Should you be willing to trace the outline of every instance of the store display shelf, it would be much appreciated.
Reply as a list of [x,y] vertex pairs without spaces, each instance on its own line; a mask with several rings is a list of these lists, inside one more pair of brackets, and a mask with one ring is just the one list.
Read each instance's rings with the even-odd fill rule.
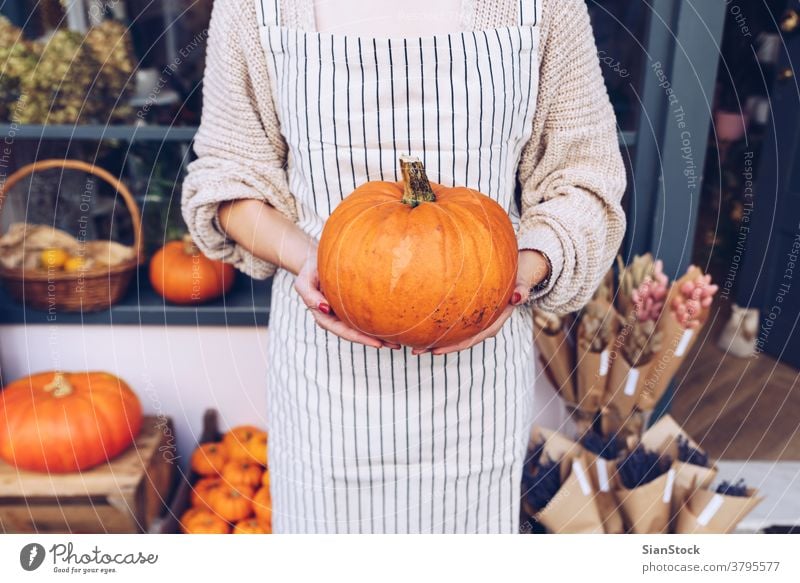
[[0,125],[0,133],[7,141],[16,139],[33,140],[119,140],[127,142],[142,141],[175,141],[180,142],[192,140],[197,130],[196,126],[123,125],[105,125],[101,124],[83,125],[18,125],[5,123]]
[[121,325],[186,326],[266,326],[268,321],[271,279],[263,281],[255,280],[239,274],[233,288],[225,298],[198,306],[180,306],[168,304],[150,286],[146,271],[141,269],[123,299],[109,309],[90,313],[70,313],[60,312],[55,314],[45,311],[28,309],[12,300],[4,289],[0,289],[0,324],[51,325]]

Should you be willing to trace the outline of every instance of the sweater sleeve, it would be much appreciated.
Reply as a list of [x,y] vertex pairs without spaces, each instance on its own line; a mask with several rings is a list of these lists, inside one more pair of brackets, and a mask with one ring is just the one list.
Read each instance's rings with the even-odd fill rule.
[[250,0],[217,0],[214,4],[209,27],[206,66],[203,83],[203,111],[200,126],[193,146],[198,158],[189,165],[182,192],[182,214],[195,242],[207,257],[231,263],[239,269],[257,279],[263,279],[275,272],[275,266],[258,258],[226,236],[218,221],[217,214],[221,202],[242,199],[255,199],[263,201],[294,221],[297,217],[295,201],[289,191],[285,165],[287,150],[275,111],[264,51],[261,49],[254,2]]
[[600,68],[587,8],[583,0],[550,0],[544,4],[543,32],[541,49],[540,89],[532,137],[523,152],[519,169],[519,179],[522,186],[520,230],[518,236],[520,249],[534,249],[544,252],[552,263],[550,284],[532,295],[531,303],[545,310],[562,313],[578,310],[588,301],[612,263],[624,235],[626,220],[620,202],[626,186],[626,172],[619,149],[615,115],[611,106]]

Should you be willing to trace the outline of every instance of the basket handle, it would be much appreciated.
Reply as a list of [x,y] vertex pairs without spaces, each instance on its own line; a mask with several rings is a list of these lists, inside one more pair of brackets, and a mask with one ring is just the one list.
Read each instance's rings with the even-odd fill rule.
[[130,215],[134,232],[134,248],[137,258],[141,261],[142,249],[142,233],[141,216],[139,208],[129,189],[109,172],[104,169],[79,160],[46,159],[27,164],[11,174],[0,188],[0,213],[1,213],[6,194],[12,187],[33,172],[57,168],[79,170],[97,176],[114,187],[117,193],[122,196]]

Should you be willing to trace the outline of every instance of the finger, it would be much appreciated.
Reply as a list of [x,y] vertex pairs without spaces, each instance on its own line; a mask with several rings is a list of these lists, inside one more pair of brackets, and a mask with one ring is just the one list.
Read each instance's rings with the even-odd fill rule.
[[514,306],[518,306],[522,305],[527,302],[530,296],[530,289],[528,286],[521,284],[517,284],[515,288],[510,300],[510,304]]
[[318,284],[318,279],[315,272],[311,273],[307,273],[301,272],[295,279],[295,289],[307,307],[313,310],[319,310],[324,313],[331,313],[330,305],[324,295],[319,291]]
[[383,340],[382,343],[384,347],[390,348],[394,350],[397,350],[401,348],[401,345],[399,344]]
[[376,348],[382,348],[383,344],[380,340],[351,328],[334,316],[325,314],[322,312],[314,311],[312,313],[319,326],[340,337],[349,341],[362,344]]

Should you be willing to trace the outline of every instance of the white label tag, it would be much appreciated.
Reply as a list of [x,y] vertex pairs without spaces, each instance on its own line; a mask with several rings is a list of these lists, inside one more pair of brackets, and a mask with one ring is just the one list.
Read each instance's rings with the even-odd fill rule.
[[693,336],[694,330],[690,329],[686,329],[683,333],[675,350],[674,353],[675,356],[680,357],[684,355]]
[[588,496],[592,494],[592,490],[587,476],[581,463],[577,460],[573,460],[572,466],[572,470],[575,475],[579,483],[581,489],[584,495]]
[[608,350],[603,350],[600,355],[599,376],[603,377],[607,375],[609,370],[609,364],[610,356]]
[[668,503],[671,501],[673,489],[675,478],[675,471],[672,467],[668,472],[662,500],[664,503]]
[[633,368],[629,372],[627,378],[626,384],[624,390],[624,394],[628,396],[632,396],[635,394],[636,388],[640,373],[639,369]]
[[724,502],[723,496],[719,494],[715,494],[697,518],[697,522],[702,526],[707,526],[708,524],[722,506]]
[[598,479],[599,490],[603,492],[609,492],[610,488],[607,465],[605,460],[599,457],[595,463],[596,471]]

